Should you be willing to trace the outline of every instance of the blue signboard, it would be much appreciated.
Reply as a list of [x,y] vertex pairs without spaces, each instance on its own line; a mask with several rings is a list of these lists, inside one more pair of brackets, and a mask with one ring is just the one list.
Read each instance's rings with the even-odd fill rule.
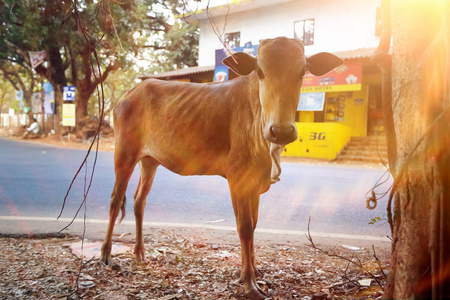
[[63,89],[63,100],[68,102],[72,102],[75,101],[75,86],[64,86]]
[[[251,43],[246,43],[246,47],[237,47],[232,49],[232,53],[239,52],[244,52],[253,56],[257,56],[258,45],[252,45],[250,48]],[[218,49],[216,50],[215,51],[215,66],[219,66],[223,65],[223,59],[225,59],[230,54],[224,49]]]
[[[229,80],[229,72],[228,67],[224,66],[223,61],[229,54],[225,49],[217,49],[215,57],[215,62],[214,81],[216,82],[225,81]],[[236,47],[232,49],[232,53],[243,52],[253,56],[257,56],[258,45],[253,46],[251,42],[247,42],[244,47]]]

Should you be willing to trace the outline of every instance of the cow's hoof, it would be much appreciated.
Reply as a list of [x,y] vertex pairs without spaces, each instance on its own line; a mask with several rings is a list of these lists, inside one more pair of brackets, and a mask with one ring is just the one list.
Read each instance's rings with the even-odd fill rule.
[[111,265],[112,262],[111,253],[112,244],[107,242],[104,242],[101,247],[101,255],[100,260],[102,264],[107,265]]
[[112,260],[111,255],[103,254],[102,253],[99,263],[101,265],[110,265],[112,264]]
[[148,263],[148,262],[145,257],[145,252],[143,248],[138,248],[136,247],[134,251],[135,257],[136,264],[137,263]]
[[149,261],[147,259],[143,258],[137,258],[137,256],[135,260],[136,264],[149,264]]
[[247,285],[245,284],[244,283],[245,295],[248,299],[255,300],[265,299],[268,297],[265,293],[258,285],[256,282],[254,282],[250,284]]
[[245,294],[248,299],[255,300],[262,300],[267,298],[267,295],[259,289],[258,288],[254,288],[245,293]]

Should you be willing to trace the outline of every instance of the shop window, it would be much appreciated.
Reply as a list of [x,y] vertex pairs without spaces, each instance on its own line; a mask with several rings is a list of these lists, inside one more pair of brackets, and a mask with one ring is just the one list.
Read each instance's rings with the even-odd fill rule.
[[225,33],[225,44],[231,48],[241,47],[240,46],[240,32],[233,32],[231,33]]
[[294,37],[300,39],[305,46],[314,44],[314,30],[315,24],[314,19],[304,19],[306,20],[302,20],[294,22]]
[[344,122],[345,118],[345,108],[346,96],[342,94],[337,97],[331,97],[326,99],[326,105],[325,114],[324,118],[326,122]]

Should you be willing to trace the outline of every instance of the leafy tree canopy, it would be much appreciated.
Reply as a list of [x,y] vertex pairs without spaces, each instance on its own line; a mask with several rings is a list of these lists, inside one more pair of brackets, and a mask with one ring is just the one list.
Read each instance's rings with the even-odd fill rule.
[[[197,53],[198,33],[196,29],[176,21],[174,26],[173,15],[182,13],[184,7],[182,2],[171,0],[138,0],[134,1],[92,0],[0,0],[0,65],[15,64],[30,69],[30,62],[28,51],[46,51],[46,62],[35,68],[34,72],[44,77],[52,83],[56,90],[61,91],[63,85],[72,84],[77,87],[77,113],[82,117],[87,114],[87,103],[99,83],[105,80],[109,73],[118,69],[127,70],[134,64],[134,59],[145,51],[154,52],[149,56],[154,60],[149,64],[156,66],[148,70],[168,70],[177,67],[196,65]],[[92,63],[91,47],[95,47],[101,67],[101,77],[97,69]],[[162,54],[165,59],[159,59]]]

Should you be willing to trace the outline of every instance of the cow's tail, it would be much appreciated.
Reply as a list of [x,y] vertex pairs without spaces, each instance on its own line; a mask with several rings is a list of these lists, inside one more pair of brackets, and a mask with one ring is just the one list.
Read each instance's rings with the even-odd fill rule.
[[125,195],[122,202],[121,211],[121,217],[119,221],[120,224],[124,218],[126,214],[126,208],[125,210],[126,202],[126,197]]

